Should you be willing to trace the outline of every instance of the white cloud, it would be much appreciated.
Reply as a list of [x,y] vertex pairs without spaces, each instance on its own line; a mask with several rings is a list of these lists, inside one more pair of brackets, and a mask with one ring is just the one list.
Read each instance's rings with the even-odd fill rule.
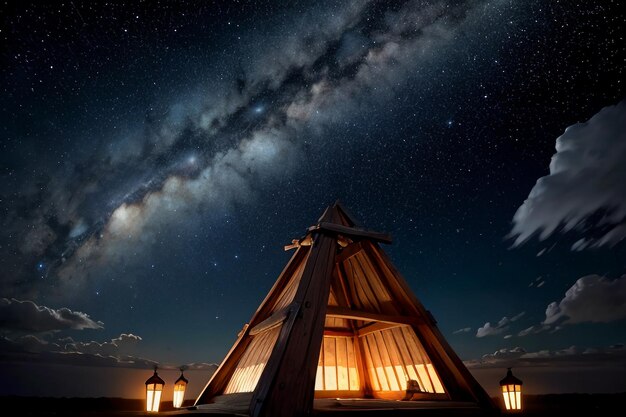
[[468,333],[472,331],[472,328],[470,327],[465,327],[467,328],[463,328],[453,331],[453,334]]
[[482,326],[477,329],[476,337],[479,338],[501,334],[502,333],[509,329],[509,325],[514,322],[518,320],[525,315],[525,312],[521,312],[511,318],[505,316],[500,319],[497,324],[493,325],[489,322],[487,322]]
[[38,332],[55,331],[69,329],[101,329],[104,323],[94,321],[85,313],[64,308],[55,309],[44,306],[40,306],[29,300],[23,300],[0,298],[0,329],[12,331],[23,331]]
[[551,326],[545,325],[534,325],[520,331],[517,335],[519,337],[523,337],[531,334],[535,334],[543,332],[551,329]]
[[626,274],[614,281],[598,275],[588,275],[577,280],[572,287],[567,290],[562,301],[550,303],[546,308],[544,324],[550,325],[560,321],[564,318],[563,324],[570,324],[586,322],[610,322],[626,318]]
[[550,174],[539,179],[524,202],[514,215],[511,236],[516,237],[514,245],[519,245],[529,239],[533,234],[539,233],[539,239],[544,240],[562,227],[563,232],[571,231],[580,235],[584,234],[583,238],[574,244],[572,250],[581,250],[588,247],[613,246],[626,238],[626,135],[626,100],[614,106],[606,107],[585,123],[581,123],[568,127],[556,142],[556,152],[550,164]]
[[492,326],[490,322],[486,322],[483,326],[477,329],[476,337],[480,338],[488,336],[496,335],[504,332],[505,328],[498,327],[498,325]]

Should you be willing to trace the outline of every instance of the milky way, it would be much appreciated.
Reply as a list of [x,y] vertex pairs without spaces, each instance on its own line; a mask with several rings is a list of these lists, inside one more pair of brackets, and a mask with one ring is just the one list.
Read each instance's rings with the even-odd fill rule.
[[[63,168],[38,194],[41,201],[36,211],[21,221],[9,221],[14,231],[28,229],[28,233],[19,237],[19,248],[32,268],[33,260],[41,265],[39,272],[49,279],[60,279],[75,286],[103,265],[124,263],[123,254],[143,251],[162,229],[179,219],[249,200],[259,185],[280,175],[290,175],[305,152],[318,152],[320,136],[329,126],[350,122],[353,114],[371,103],[388,101],[415,71],[437,58],[436,48],[444,47],[466,24],[478,24],[483,13],[494,13],[479,2],[470,1],[457,4],[410,2],[388,8],[380,3],[354,2],[339,9],[299,17],[294,30],[270,46],[256,51],[242,51],[251,54],[239,77],[218,82],[172,104],[155,120],[146,120],[129,133],[98,145],[96,152]],[[263,46],[266,37],[262,37],[255,42]]]

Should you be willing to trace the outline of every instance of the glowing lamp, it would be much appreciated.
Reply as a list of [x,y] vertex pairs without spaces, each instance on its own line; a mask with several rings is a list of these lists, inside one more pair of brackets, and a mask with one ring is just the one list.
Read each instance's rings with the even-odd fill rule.
[[176,380],[174,385],[173,402],[173,407],[178,408],[182,406],[184,399],[184,395],[186,387],[188,380],[184,377],[182,368],[180,377]]
[[505,407],[507,411],[518,411],[522,409],[521,397],[522,391],[522,381],[515,377],[512,373],[511,368],[508,368],[507,375],[500,382],[501,389],[504,401]]
[[163,387],[165,383],[162,379],[158,376],[156,366],[153,375],[145,382],[146,388],[146,411],[151,412],[158,412],[159,410]]

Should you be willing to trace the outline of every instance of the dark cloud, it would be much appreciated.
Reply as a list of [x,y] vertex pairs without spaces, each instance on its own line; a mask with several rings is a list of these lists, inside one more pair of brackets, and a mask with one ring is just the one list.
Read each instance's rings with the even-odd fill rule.
[[546,309],[544,324],[551,325],[556,323],[571,324],[587,322],[603,323],[619,320],[626,318],[626,275],[614,280],[597,275],[589,275],[579,279],[567,290],[563,299],[558,302],[551,302]]
[[2,298],[0,301],[0,329],[12,331],[43,332],[71,329],[101,329],[104,323],[94,321],[85,313],[64,308],[55,309],[44,306],[40,306],[31,301]]
[[626,152],[626,100],[616,105],[604,108],[587,122],[570,126],[556,141],[556,153],[552,158],[549,175],[539,179],[527,198],[514,215],[511,236],[515,237],[514,245],[520,245],[538,232],[541,241],[558,231],[571,232],[581,237],[572,247],[573,250],[582,250],[589,247],[614,246],[626,237]]
[[[105,342],[76,342],[71,338],[62,338],[52,341],[48,341],[34,335],[27,335],[11,338],[4,336],[0,338],[0,361],[24,361],[32,363],[46,363],[71,365],[134,368],[147,369],[157,366],[162,369],[180,369],[180,364],[159,363],[152,360],[128,354],[137,343],[141,342],[142,338],[132,334],[120,334],[120,336]],[[217,364],[207,363],[193,363],[183,365],[186,370],[209,370],[213,371],[217,368]]]
[[617,344],[606,347],[588,348],[581,348],[574,346],[555,351],[546,349],[542,350],[529,352],[521,347],[507,348],[503,348],[491,353],[483,355],[480,359],[465,361],[466,366],[470,368],[480,368],[514,367],[558,366],[566,367],[581,366],[613,366],[617,363],[623,363],[626,359],[626,347],[622,344]]

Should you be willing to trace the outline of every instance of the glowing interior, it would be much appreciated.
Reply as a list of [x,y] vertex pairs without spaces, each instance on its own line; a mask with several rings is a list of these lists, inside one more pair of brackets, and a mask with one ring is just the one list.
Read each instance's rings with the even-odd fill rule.
[[521,410],[522,407],[521,402],[521,385],[516,385],[510,384],[502,386],[502,390],[505,406],[507,410]]
[[159,410],[160,403],[162,391],[162,384],[148,384],[147,387],[147,397],[146,410],[149,412],[158,412]]
[[321,347],[317,371],[315,386],[315,391],[360,391],[360,384],[355,356],[353,338],[345,337],[333,337],[325,336]]
[[173,401],[173,406],[176,408],[180,408],[182,405],[184,399],[185,385],[186,384],[177,384],[174,386]]
[[252,392],[256,386],[259,379],[273,349],[279,334],[282,326],[277,326],[253,337],[251,342],[242,356],[229,382],[224,391],[225,394],[239,393],[244,392]]
[[315,387],[316,391],[358,391],[362,389],[359,377],[358,365],[355,356],[354,342],[359,343],[361,354],[364,359],[372,391],[377,392],[405,392],[409,380],[416,380],[422,393],[445,393],[443,386],[433,366],[412,329],[408,326],[399,326],[393,328],[374,332],[360,337],[339,337],[325,336],[319,359]]

